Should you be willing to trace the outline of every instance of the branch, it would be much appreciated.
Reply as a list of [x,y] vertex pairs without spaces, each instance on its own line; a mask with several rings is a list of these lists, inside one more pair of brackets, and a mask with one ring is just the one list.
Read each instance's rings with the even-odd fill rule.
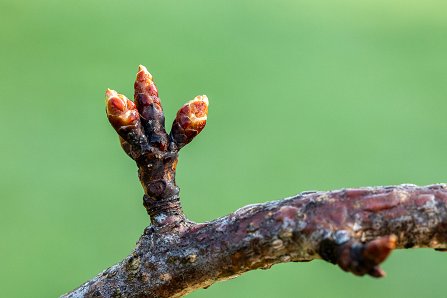
[[144,67],[140,66],[135,85],[135,104],[123,96],[111,90],[106,91],[108,119],[119,134],[123,150],[135,160],[139,169],[139,177],[145,191],[143,199],[152,224],[146,228],[133,253],[119,263],[109,268],[78,288],[61,297],[180,297],[196,289],[207,287],[215,282],[230,279],[250,270],[270,268],[274,264],[288,262],[303,262],[321,258],[353,274],[380,277],[385,275],[379,266],[394,248],[429,247],[440,250],[447,250],[447,185],[442,184],[420,187],[413,185],[338,190],[329,192],[308,192],[283,200],[247,206],[229,215],[210,222],[199,224],[187,220],[181,209],[179,198],[179,189],[175,183],[175,170],[179,150],[193,139],[205,127],[208,102],[205,96],[200,96],[184,105],[178,112],[170,134],[165,133],[164,118],[157,90],[150,75]]

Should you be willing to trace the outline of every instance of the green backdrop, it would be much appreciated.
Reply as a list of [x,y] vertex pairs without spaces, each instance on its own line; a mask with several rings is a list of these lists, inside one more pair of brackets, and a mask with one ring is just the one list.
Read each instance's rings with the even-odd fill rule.
[[[138,64],[145,64],[155,77],[169,124],[180,105],[199,94],[207,94],[210,100],[208,124],[202,134],[181,152],[177,178],[185,211],[191,220],[202,222],[227,214],[244,205],[278,199],[306,190],[327,190],[348,187],[407,183],[428,184],[447,181],[447,83],[447,2],[442,0],[409,1],[359,0],[326,1],[168,0],[95,1],[91,0],[37,1],[0,0],[0,90],[1,94],[0,157],[0,285],[2,297],[55,297],[77,286],[128,254],[149,220],[142,205],[142,190],[137,178],[135,165],[122,151],[104,113],[104,89],[110,87],[130,96]],[[430,250],[395,251],[384,267],[389,276],[381,280],[352,276],[323,261],[277,265],[270,270],[250,272],[236,279],[193,293],[193,297],[446,297],[447,255]]]

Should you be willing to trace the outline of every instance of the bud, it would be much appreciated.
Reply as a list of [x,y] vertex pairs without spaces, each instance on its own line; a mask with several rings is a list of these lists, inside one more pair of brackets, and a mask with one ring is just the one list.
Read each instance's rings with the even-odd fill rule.
[[336,248],[336,263],[344,270],[360,276],[367,274],[373,277],[379,278],[385,276],[385,272],[379,266],[390,254],[396,246],[397,237],[394,235],[381,237],[365,243],[360,243],[356,241],[349,241]]
[[363,253],[363,257],[368,260],[376,264],[382,263],[390,254],[392,250],[396,247],[397,238],[394,234],[389,236],[386,236],[378,238],[369,242],[365,244],[365,247]]
[[161,117],[164,118],[160,101],[158,97],[158,91],[152,76],[144,66],[140,65],[139,68],[134,85],[134,99],[141,117],[146,120],[156,120]]
[[179,110],[173,123],[171,132],[170,134],[172,139],[177,145],[179,149],[187,144],[197,135],[202,131],[206,124],[207,117],[208,111],[208,98],[204,95],[198,96],[184,105]]
[[145,66],[141,65],[139,65],[138,71],[136,79],[134,86],[135,90],[135,93],[142,93],[147,94],[150,96],[158,97],[158,91],[153,80],[153,78]]
[[121,94],[118,94],[115,90],[107,89],[106,94],[106,112],[109,120],[112,125],[115,129],[119,129],[123,126],[135,125],[139,120],[139,116],[136,108],[134,103]]
[[164,127],[165,123],[164,115],[160,100],[158,97],[158,91],[153,80],[152,76],[144,66],[140,65],[139,68],[134,86],[135,91],[134,96],[136,106],[141,117],[141,122],[145,132],[148,136],[150,145],[158,148],[162,150],[166,149],[168,145],[167,135]]
[[147,146],[147,139],[142,130],[139,115],[135,104],[125,96],[107,88],[106,93],[106,111],[109,121],[122,139],[121,143],[126,142],[131,146],[124,148],[127,154],[131,155],[131,147],[141,153]]

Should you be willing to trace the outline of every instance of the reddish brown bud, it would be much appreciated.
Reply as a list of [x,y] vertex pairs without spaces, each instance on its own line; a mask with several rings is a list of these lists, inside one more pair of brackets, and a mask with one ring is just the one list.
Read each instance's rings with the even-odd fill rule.
[[134,86],[135,90],[134,97],[136,106],[141,117],[141,122],[145,132],[148,136],[151,145],[165,151],[168,145],[167,135],[164,126],[165,120],[160,100],[158,97],[158,91],[151,75],[144,66],[140,65],[139,68]]
[[192,139],[202,131],[206,124],[207,117],[208,111],[208,98],[204,95],[198,96],[184,105],[179,110],[173,123],[171,132],[170,134],[173,141],[177,144],[178,148],[182,147],[189,143]]
[[154,82],[153,83],[153,78],[152,76],[147,69],[147,68],[142,65],[139,65],[138,74],[137,72],[136,80],[134,85],[135,89],[135,93],[142,93],[147,94],[150,96],[158,97],[158,91]]
[[153,120],[158,118],[161,111],[162,114],[162,109],[160,101],[158,97],[158,91],[152,76],[144,66],[140,65],[139,68],[134,86],[134,96],[135,102],[142,118],[146,120]]
[[140,120],[139,114],[134,103],[121,94],[119,94],[113,90],[107,89],[106,94],[106,111],[109,121],[120,136],[120,141],[126,153],[131,157],[135,158],[143,152],[148,145],[147,139],[142,130]]
[[107,89],[106,94],[106,110],[108,118],[110,122],[115,129],[119,129],[123,126],[135,125],[139,120],[139,116],[134,103],[125,97],[124,95],[120,94],[113,90]]
[[381,237],[377,239],[371,241],[366,244],[363,253],[363,255],[366,259],[378,264],[382,263],[388,257],[391,252],[396,246],[397,237],[394,234],[389,236]]
[[377,278],[385,276],[385,272],[378,266],[389,256],[391,252],[396,246],[397,237],[394,234],[389,236],[381,237],[366,243],[359,243],[355,241],[350,241],[338,247],[335,247],[336,253],[336,261],[340,267],[344,270],[360,276],[367,274]]

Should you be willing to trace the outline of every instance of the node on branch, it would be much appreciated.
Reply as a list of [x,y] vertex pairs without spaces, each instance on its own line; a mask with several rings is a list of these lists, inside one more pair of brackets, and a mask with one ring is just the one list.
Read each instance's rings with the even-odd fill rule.
[[179,190],[175,182],[175,172],[178,159],[178,153],[181,148],[193,140],[202,130],[206,124],[208,109],[208,98],[204,95],[198,96],[181,107],[173,123],[171,133],[167,134],[165,128],[165,119],[157,88],[152,76],[144,66],[140,65],[134,86],[135,91],[134,96],[135,103],[113,90],[107,89],[106,94],[106,110],[109,121],[120,137],[120,142],[125,152],[136,161],[139,171],[139,178],[145,192],[144,203],[153,225],[160,225],[170,223],[182,224],[186,220],[181,208],[179,197]]

